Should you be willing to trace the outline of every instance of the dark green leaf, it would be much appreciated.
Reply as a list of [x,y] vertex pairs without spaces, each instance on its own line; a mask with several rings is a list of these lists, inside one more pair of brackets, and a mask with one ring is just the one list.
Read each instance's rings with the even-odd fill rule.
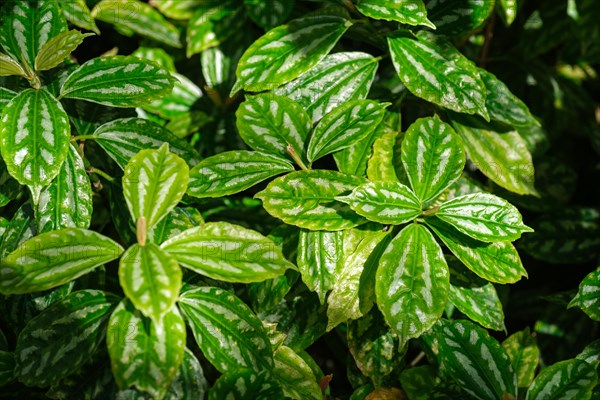
[[435,0],[427,2],[427,13],[429,18],[436,28],[436,33],[452,36],[457,36],[480,28],[492,13],[494,9],[494,0],[461,0],[460,4],[452,0]]
[[208,400],[221,400],[225,399],[232,400],[268,400],[284,398],[283,394],[279,385],[274,382],[268,371],[264,371],[257,373],[249,369],[241,368],[222,374],[209,391]]
[[15,364],[15,353],[11,352],[0,350],[0,387],[1,387],[11,382],[15,378],[14,374]]
[[576,359],[572,359],[556,363],[544,369],[536,378],[531,385],[527,393],[526,400],[549,400],[568,399],[589,400],[592,396],[592,389],[598,384],[598,376],[595,367],[583,361]]
[[301,230],[298,246],[298,269],[302,275],[302,279],[309,289],[316,292],[322,304],[324,303],[327,292],[332,289],[334,276],[340,271],[343,260],[343,236],[342,232],[311,231],[305,230]]
[[201,400],[205,398],[208,391],[208,384],[204,375],[204,372],[200,363],[192,352],[187,347],[185,350],[183,361],[176,376],[168,390],[165,399],[172,400],[181,400],[194,399]]
[[197,209],[189,207],[185,208],[175,207],[169,214],[155,225],[156,226],[148,231],[148,241],[152,242],[159,245],[166,241],[166,240],[203,223],[202,217],[200,213]]

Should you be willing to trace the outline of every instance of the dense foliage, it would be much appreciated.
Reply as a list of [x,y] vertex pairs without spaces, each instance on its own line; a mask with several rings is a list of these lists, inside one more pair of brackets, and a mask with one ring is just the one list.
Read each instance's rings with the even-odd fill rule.
[[153,0],[5,0],[0,11],[0,398],[29,399],[411,399],[599,399],[600,319],[600,89],[596,75],[600,61],[600,2],[593,0]]

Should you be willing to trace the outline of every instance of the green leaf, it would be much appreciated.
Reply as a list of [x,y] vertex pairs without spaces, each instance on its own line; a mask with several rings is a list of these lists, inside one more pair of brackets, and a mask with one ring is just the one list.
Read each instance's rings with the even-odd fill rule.
[[159,150],[142,150],[128,162],[124,170],[123,183],[123,192],[130,212],[134,221],[139,221],[140,218],[145,218],[146,227],[151,228],[169,213],[181,200],[186,190],[189,177],[189,169],[186,163],[179,157],[169,152],[168,144],[163,144]]
[[360,100],[366,98],[373,83],[378,66],[378,60],[369,54],[360,52],[339,52],[327,56],[314,67],[296,79],[278,88],[274,89],[273,93],[281,96],[285,96],[301,104],[313,121],[314,124],[339,105],[354,100]]
[[29,185],[36,203],[41,189],[52,181],[59,172],[62,164],[67,157],[70,135],[70,127],[67,115],[62,106],[49,92],[42,90],[26,89],[13,98],[2,112],[0,128],[0,149],[9,172],[20,184]]
[[0,87],[0,114],[6,106],[14,97],[16,97],[17,93],[13,91],[3,87]]
[[11,382],[14,378],[15,361],[15,357],[14,353],[2,350],[0,353],[0,387],[1,387]]
[[421,35],[416,37],[405,34],[388,38],[388,43],[394,66],[403,84],[416,96],[433,103],[455,111],[471,114],[479,114],[488,119],[485,103],[485,86],[479,75],[477,68],[454,48],[450,43],[433,40],[431,36]]
[[529,327],[524,330],[517,332],[505,339],[502,345],[511,360],[514,369],[517,375],[517,381],[518,387],[529,387],[534,379],[540,356],[540,351],[536,343],[535,338],[530,334]]
[[414,192],[424,205],[434,200],[455,181],[460,177],[466,161],[465,155],[459,138],[451,127],[435,117],[420,118],[408,128],[402,142],[401,153],[402,162]]
[[[12,57],[0,52],[0,76],[8,76],[15,75],[22,76],[26,78],[29,77],[27,73],[23,68],[18,61],[13,58]],[[5,91],[12,92],[5,88],[1,88]]]
[[90,226],[92,214],[92,191],[91,184],[82,159],[75,147],[71,145],[66,159],[61,168],[60,172],[48,186],[42,190],[40,196],[36,211],[36,222],[39,234],[64,228],[79,228],[86,229]]
[[244,0],[244,1],[248,15],[255,23],[267,31],[285,22],[294,10],[295,2],[294,0]]
[[302,161],[307,161],[304,152],[304,144],[312,125],[309,117],[300,104],[286,98],[269,94],[263,94],[250,97],[239,107],[236,113],[236,124],[240,135],[244,142],[253,149],[293,159],[290,152],[291,149]]
[[144,60],[150,61],[156,64],[160,67],[169,71],[173,73],[177,72],[176,70],[175,63],[173,57],[169,54],[163,49],[159,47],[142,47],[137,48],[131,55]]
[[161,247],[176,259],[183,266],[210,278],[231,282],[240,282],[245,283],[261,281],[281,275],[289,268],[295,269],[294,265],[286,260],[278,247],[271,240],[252,230],[224,222],[216,222],[202,225],[188,230],[166,241]]
[[185,347],[184,358],[179,370],[172,383],[165,397],[166,399],[173,400],[198,399],[204,399],[208,390],[208,384],[204,375],[204,372],[200,363],[192,351]]
[[378,305],[392,331],[398,335],[399,343],[399,348],[403,348],[409,339],[417,337],[431,328],[443,313],[449,290],[449,271],[441,249],[428,229],[415,223],[407,226],[391,241],[385,252],[381,257],[376,279],[376,293]]
[[361,178],[329,170],[296,171],[274,180],[262,191],[254,196],[263,201],[263,206],[267,212],[289,224],[312,230],[341,230],[353,227],[365,222],[363,218],[353,212],[349,206],[335,200],[337,196],[347,193],[365,181]]
[[179,302],[183,314],[190,325],[197,343],[204,355],[219,371],[224,373],[233,371],[239,368],[248,368],[258,372],[263,368],[273,368],[273,360],[271,346],[261,322],[248,306],[233,294],[217,288],[205,287],[199,287],[182,293]]
[[152,103],[143,105],[144,110],[157,114],[161,117],[167,119],[172,119],[179,116],[184,115],[189,112],[192,107],[203,95],[201,89],[190,79],[183,75],[174,72],[171,74],[174,79],[174,86],[172,91],[165,96],[153,101]]
[[208,400],[263,400],[282,399],[284,396],[279,385],[274,382],[268,371],[255,372],[250,369],[240,368],[225,373],[219,377],[211,388],[208,395]]
[[255,92],[274,88],[291,81],[317,65],[330,51],[352,23],[340,17],[328,16],[311,16],[294,20],[285,25],[272,29],[252,44],[241,57],[236,72],[238,80],[236,87]]
[[370,220],[384,224],[390,224],[399,225],[413,220],[421,214],[421,210],[420,201],[410,189],[400,183],[396,182],[382,183],[370,183],[361,185],[354,189],[350,195],[342,197],[338,196],[336,200],[346,203],[358,214]]
[[393,164],[394,156],[394,149],[397,133],[393,131],[387,131],[376,139],[373,144],[372,154],[368,161],[367,170],[367,176],[369,180],[375,183],[396,183],[398,180]]
[[556,363],[544,369],[536,378],[531,385],[526,396],[526,400],[542,400],[575,399],[588,400],[592,398],[592,391],[598,381],[598,375],[595,367],[583,361],[576,359],[572,359]]
[[436,28],[436,34],[441,34],[451,36],[458,36],[480,28],[492,13],[494,9],[494,0],[465,0],[458,4],[450,0],[435,0],[427,2],[427,13],[430,19]]
[[46,387],[77,371],[91,358],[104,340],[109,315],[118,300],[117,296],[96,290],[83,290],[72,293],[60,301],[47,308],[44,312],[30,320],[18,337],[15,353],[16,364],[15,374],[21,382],[29,386]]
[[111,56],[107,57],[95,58],[85,63],[78,68],[66,79],[61,88],[61,97],[80,99],[115,107],[129,107],[142,106],[166,94],[170,93],[173,88],[174,79],[169,72],[154,65],[143,61],[136,57],[130,56]]
[[580,308],[592,319],[596,321],[600,321],[600,267],[593,272],[589,274],[581,281],[577,295],[573,298],[569,304],[569,308],[576,306]]
[[510,242],[502,242],[486,243],[475,240],[463,234],[451,225],[444,222],[437,218],[427,218],[426,223],[436,234],[454,255],[472,271],[479,276],[489,281],[503,284],[516,282],[520,280],[522,276],[527,276],[527,272],[523,267],[518,253],[514,247]]
[[203,223],[202,215],[197,209],[189,207],[183,208],[179,207],[175,207],[169,214],[155,225],[152,229],[148,230],[148,241],[159,245],[168,239]]
[[519,6],[519,0],[499,0],[496,4],[496,8],[502,20],[506,26],[510,26],[514,22]]
[[328,154],[347,148],[355,142],[359,141],[367,137],[374,131],[384,118],[385,109],[386,103],[382,104],[371,100],[354,100],[335,108],[323,118],[315,128],[307,147],[307,157],[310,163]]
[[588,344],[588,345],[575,357],[597,367],[600,363],[600,339],[597,339]]
[[427,17],[427,11],[422,0],[402,0],[398,1],[390,0],[359,0],[356,8],[364,15],[371,18],[379,20],[396,21],[403,24],[414,25],[423,25],[435,29],[436,27]]
[[280,346],[274,354],[274,368],[272,372],[273,378],[281,387],[285,396],[293,399],[304,400],[312,399],[313,400],[323,400],[323,395],[314,375],[310,367],[303,359],[290,348],[285,346]]
[[84,34],[77,30],[72,30],[61,33],[47,41],[41,48],[35,59],[35,71],[42,71],[51,69],[57,66],[77,48],[83,41],[86,37],[94,35],[90,33]]
[[135,307],[156,324],[160,324],[162,317],[172,309],[177,299],[182,283],[182,272],[176,260],[153,243],[147,243],[144,247],[134,243],[122,256],[119,266],[119,281],[124,292]]
[[116,383],[113,377],[107,352],[102,350],[101,355],[94,357],[92,362],[89,362],[74,373],[61,380],[58,384],[53,385],[46,393],[46,396],[53,399],[67,400],[73,398],[91,399],[116,398],[118,390]]
[[190,18],[198,7],[208,2],[205,0],[153,0],[152,4],[164,15],[169,18],[177,20],[186,20]]
[[437,376],[437,372],[435,367],[431,365],[423,365],[404,369],[401,373],[400,380],[402,388],[410,400],[430,400],[432,397],[432,392],[438,383],[436,380]]
[[122,391],[132,386],[142,391],[148,393],[155,398],[162,398],[176,375],[183,360],[186,340],[186,333],[185,324],[178,310],[175,306],[163,318],[161,324],[157,324],[144,317],[128,300],[124,299],[116,308],[110,318],[106,339],[108,350],[111,360],[113,375]]
[[14,214],[1,238],[0,251],[0,260],[4,260],[7,255],[12,252],[21,244],[32,237],[37,234],[35,223],[34,212],[31,206],[30,202],[25,202]]
[[187,193],[192,196],[201,198],[208,197],[216,198],[237,193],[247,189],[271,177],[287,172],[295,171],[293,167],[288,161],[266,153],[241,150],[223,152],[203,160],[190,171],[190,180]]
[[122,247],[107,237],[93,231],[72,228],[40,234],[28,240],[3,259],[0,271],[0,292],[4,294],[20,294],[46,290],[66,283],[90,272],[95,268],[120,256],[123,251]]
[[99,35],[100,31],[96,25],[85,0],[61,0],[60,5],[63,13],[67,20],[76,26],[92,31]]
[[112,24],[118,29],[123,28],[128,31],[132,31],[146,37],[177,48],[181,47],[178,29],[164,18],[159,12],[149,5],[137,0],[102,0],[92,9],[92,15],[95,19]]
[[198,8],[189,21],[187,29],[187,49],[186,53],[188,58],[209,48],[217,46],[234,34],[238,30],[243,28],[245,20],[244,9],[240,2],[234,1],[226,1],[213,7],[202,6]]

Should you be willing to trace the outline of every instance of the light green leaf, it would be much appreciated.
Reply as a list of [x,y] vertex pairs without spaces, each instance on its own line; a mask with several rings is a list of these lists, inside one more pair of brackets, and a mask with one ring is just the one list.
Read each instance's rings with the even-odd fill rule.
[[247,189],[271,177],[287,172],[295,171],[293,167],[288,161],[266,153],[241,150],[223,152],[203,160],[190,171],[190,180],[187,193],[192,196],[201,198],[208,197],[219,197],[234,194]]
[[427,11],[422,0],[359,0],[356,8],[364,15],[371,18],[379,20],[396,21],[403,24],[414,25],[423,25],[435,29],[436,27],[427,17]]
[[146,227],[151,228],[169,213],[180,201],[185,193],[189,177],[189,169],[186,163],[179,157],[169,152],[168,144],[163,144],[159,150],[142,150],[128,162],[124,170],[123,183],[123,191],[129,210],[134,221],[139,221],[140,218],[145,218]]
[[172,91],[174,79],[169,72],[154,65],[143,61],[136,57],[130,56],[110,56],[106,57],[95,58],[85,63],[75,70],[63,83],[61,89],[61,97],[80,99],[115,107],[129,107],[142,106]]
[[298,400],[323,400],[323,395],[314,375],[309,365],[297,354],[291,348],[284,346],[280,346],[274,354],[274,360],[273,379],[278,382],[283,390],[284,395],[290,398]]
[[449,290],[449,271],[441,249],[428,229],[415,223],[407,226],[391,241],[385,252],[381,257],[376,278],[376,293],[378,305],[392,331],[398,335],[399,343],[399,348],[403,348],[409,339],[417,337],[431,328],[443,313]]
[[155,398],[162,398],[176,375],[183,360],[186,340],[186,331],[185,324],[178,310],[175,306],[163,318],[160,324],[153,322],[142,315],[128,300],[124,299],[117,307],[110,317],[106,340],[114,377],[121,390],[134,387],[141,391],[148,393]]
[[49,92],[43,90],[26,89],[12,99],[2,112],[0,128],[0,149],[9,172],[19,183],[29,186],[33,195],[34,202],[37,202],[41,189],[52,181],[59,172],[62,164],[67,157],[70,135],[70,127],[68,117],[62,106]]
[[152,103],[143,105],[144,110],[157,114],[161,117],[167,119],[172,119],[179,116],[187,114],[195,103],[203,96],[201,89],[190,79],[183,75],[173,72],[172,75],[175,79],[173,91],[161,98],[153,101]]
[[146,37],[177,48],[181,47],[178,29],[164,18],[159,12],[149,5],[137,0],[101,0],[92,10],[92,15],[95,19],[112,24],[118,29],[123,28],[127,31],[132,31]]
[[517,378],[508,355],[501,345],[484,330],[473,323],[465,320],[440,320],[434,328],[439,352],[438,357],[442,373],[455,381],[460,388],[475,398],[485,400],[495,400],[502,399],[512,396],[516,399],[517,391]]
[[367,170],[367,176],[369,180],[375,183],[392,183],[399,182],[393,165],[394,155],[394,147],[396,140],[397,133],[393,131],[387,131],[374,140],[372,154],[368,161]]
[[427,2],[427,13],[429,18],[436,27],[436,33],[451,36],[458,36],[480,28],[485,22],[494,10],[494,0],[465,0],[458,4],[452,0],[435,0]]
[[354,176],[327,170],[296,171],[274,180],[262,191],[254,196],[263,201],[263,206],[267,212],[289,224],[312,230],[341,230],[353,227],[367,221],[355,213],[346,204],[334,200],[337,196],[348,193],[358,185],[363,184],[365,180]]
[[15,373],[19,380],[29,386],[45,387],[57,383],[63,378],[75,372],[85,364],[94,354],[104,340],[105,334],[110,313],[118,301],[117,297],[111,294],[96,290],[83,290],[72,293],[60,301],[50,306],[40,314],[29,321],[18,337],[15,353],[16,364]]
[[192,17],[195,10],[208,2],[205,0],[153,0],[152,4],[164,15],[169,18],[177,20],[186,20]]
[[380,103],[370,100],[354,100],[335,108],[329,113],[323,117],[319,124],[315,127],[307,147],[307,159],[312,162],[326,155],[346,148],[356,142],[366,138],[374,131],[384,118],[386,103]]
[[209,8],[205,5],[198,8],[189,21],[187,29],[187,49],[186,53],[188,58],[209,48],[220,45],[237,31],[243,28],[245,20],[244,9],[240,2],[229,0]]
[[[8,76],[15,75],[22,76],[27,78],[28,74],[23,68],[18,61],[13,58],[12,57],[0,52],[0,76]],[[1,88],[6,91],[12,92],[5,88]]]
[[186,346],[183,361],[164,399],[173,400],[197,399],[201,400],[205,398],[208,391],[208,385],[201,365],[191,350],[189,350]]
[[496,8],[502,20],[506,26],[510,26],[514,21],[516,17],[519,6],[519,0],[500,0],[496,2]]
[[155,323],[160,325],[162,317],[172,309],[177,299],[182,283],[182,272],[176,260],[153,243],[147,243],[144,247],[134,243],[122,256],[119,266],[119,282],[125,294],[136,308]]
[[4,294],[18,294],[34,292],[45,290],[61,285],[88,273],[97,267],[118,258],[123,251],[122,247],[109,238],[93,231],[71,228],[41,234],[26,241],[2,260],[0,271],[0,292]]
[[15,357],[14,353],[2,350],[0,353],[0,387],[1,387],[11,382],[14,378],[15,361]]
[[600,267],[593,272],[589,274],[581,281],[577,295],[573,298],[569,304],[569,308],[575,306],[580,308],[592,319],[596,321],[600,321]]
[[420,201],[410,189],[401,183],[395,182],[386,183],[382,182],[377,183],[369,182],[369,183],[361,185],[354,189],[350,195],[346,196],[337,196],[336,200],[346,203],[358,214],[370,220],[384,224],[390,224],[399,225],[413,220],[421,214],[421,210]]
[[285,22],[291,14],[294,9],[295,4],[295,0],[244,0],[244,1],[248,15],[255,23],[267,31]]
[[518,387],[529,387],[534,379],[540,356],[540,351],[536,343],[535,338],[530,334],[529,327],[524,330],[517,332],[505,339],[502,345],[511,360],[514,369],[517,375],[517,381]]
[[233,371],[239,368],[248,368],[258,372],[264,368],[273,368],[273,360],[271,346],[261,322],[248,306],[233,294],[218,288],[206,287],[199,287],[182,293],[179,302],[183,314],[191,327],[197,343],[204,355],[219,371],[224,373]]
[[527,276],[527,272],[523,267],[518,253],[514,247],[510,242],[502,242],[486,243],[475,240],[463,234],[451,225],[444,222],[437,218],[427,218],[426,223],[437,235],[453,254],[472,271],[479,276],[489,281],[503,284],[516,282],[520,280],[522,276]]
[[576,357],[577,358],[597,367],[599,366],[600,362],[600,339],[596,339],[587,345]]
[[436,117],[420,118],[408,128],[402,142],[401,153],[401,160],[415,194],[425,204],[432,202],[460,176],[464,167],[466,160],[460,139],[450,125],[444,123]]
[[556,363],[546,368],[538,375],[529,388],[526,396],[526,400],[566,400],[570,399],[587,400],[592,399],[592,391],[598,382],[598,375],[595,367],[581,360],[576,359],[572,359]]
[[91,184],[82,159],[75,147],[71,145],[66,159],[59,173],[49,185],[41,191],[36,211],[36,221],[39,234],[63,228],[79,228],[86,229],[90,226],[92,214],[92,191]]
[[159,245],[168,239],[203,223],[202,215],[197,209],[190,207],[183,208],[179,207],[175,207],[169,214],[155,225],[152,229],[148,230],[148,241]]
[[274,88],[291,81],[317,65],[330,51],[341,37],[353,23],[340,17],[328,16],[311,16],[294,20],[285,25],[272,29],[252,44],[241,57],[236,72],[238,80],[236,87],[251,91],[260,91]]
[[96,25],[85,0],[63,0],[59,3],[63,13],[67,20],[76,26],[92,31],[99,35],[100,31]]
[[35,71],[42,71],[51,69],[57,66],[77,48],[83,41],[86,37],[94,35],[90,33],[84,34],[77,30],[72,30],[58,34],[45,43],[41,48],[35,59]]
[[278,384],[273,379],[268,371],[264,370],[259,373],[254,372],[251,369],[239,368],[223,374],[219,377],[211,388],[208,395],[208,400],[267,400],[280,399],[284,398],[283,392]]
[[286,260],[278,247],[271,240],[252,230],[224,222],[217,222],[202,225],[188,230],[166,241],[161,247],[176,259],[183,266],[210,278],[231,282],[240,282],[245,283],[261,281],[281,275],[289,268],[295,269],[294,265]]
[[307,158],[304,154],[304,144],[312,125],[309,117],[300,104],[286,98],[269,94],[263,94],[250,97],[239,107],[236,113],[236,124],[240,135],[246,144],[255,150],[270,153],[292,159],[290,149],[304,162]]

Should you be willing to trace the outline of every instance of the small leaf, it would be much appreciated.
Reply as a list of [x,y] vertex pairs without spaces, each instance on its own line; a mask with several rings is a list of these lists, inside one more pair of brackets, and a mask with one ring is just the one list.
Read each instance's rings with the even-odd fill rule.
[[510,26],[514,22],[519,6],[518,0],[499,0],[496,4],[496,8],[498,11],[498,13],[506,26]]
[[92,31],[99,35],[100,31],[96,25],[85,0],[61,0],[60,5],[63,13],[67,20],[76,26]]
[[[0,52],[0,76],[7,76],[16,75],[21,76],[27,78],[28,76],[27,72],[23,68],[18,61],[13,58],[12,57]],[[5,88],[1,88],[5,91],[9,90]]]
[[224,373],[219,377],[211,388],[208,395],[208,400],[221,400],[225,399],[230,400],[265,400],[280,399],[285,398],[280,387],[266,370],[257,373],[249,369],[241,368]]
[[198,8],[189,21],[187,29],[187,49],[186,53],[188,58],[209,48],[217,46],[234,34],[238,30],[242,29],[245,21],[244,8],[237,1],[226,1],[213,7],[202,6]]
[[396,21],[403,24],[414,25],[422,25],[434,29],[437,27],[427,18],[427,11],[422,0],[402,0],[398,1],[388,0],[359,0],[356,8],[364,15],[371,18],[379,20]]
[[90,33],[84,34],[77,30],[71,30],[59,34],[51,39],[43,45],[35,59],[35,71],[42,71],[51,69],[57,66],[77,48],[83,41],[86,37],[94,35]]
[[598,375],[595,367],[583,361],[576,359],[572,359],[556,363],[544,369],[535,379],[527,391],[526,400],[542,400],[575,399],[588,400],[592,398],[592,391],[598,381]]
[[600,321],[600,267],[593,272],[589,274],[581,281],[577,295],[573,298],[569,304],[569,308],[576,306],[580,308],[592,319],[596,321]]
[[492,13],[494,9],[494,0],[465,0],[458,4],[450,0],[436,0],[427,2],[427,13],[429,18],[436,27],[436,34],[441,34],[451,36],[458,36],[480,28]]
[[524,330],[517,332],[505,339],[502,345],[509,356],[514,369],[517,375],[517,379],[518,387],[529,387],[534,379],[540,356],[540,351],[533,336],[530,334],[529,327]]
[[285,396],[293,399],[312,400],[323,400],[323,395],[314,375],[309,365],[297,354],[291,348],[284,346],[280,346],[274,354],[274,368],[272,372],[274,380],[278,382],[282,389]]
[[600,362],[600,339],[596,339],[587,345],[576,357],[576,358],[584,361],[592,365],[599,366]]

